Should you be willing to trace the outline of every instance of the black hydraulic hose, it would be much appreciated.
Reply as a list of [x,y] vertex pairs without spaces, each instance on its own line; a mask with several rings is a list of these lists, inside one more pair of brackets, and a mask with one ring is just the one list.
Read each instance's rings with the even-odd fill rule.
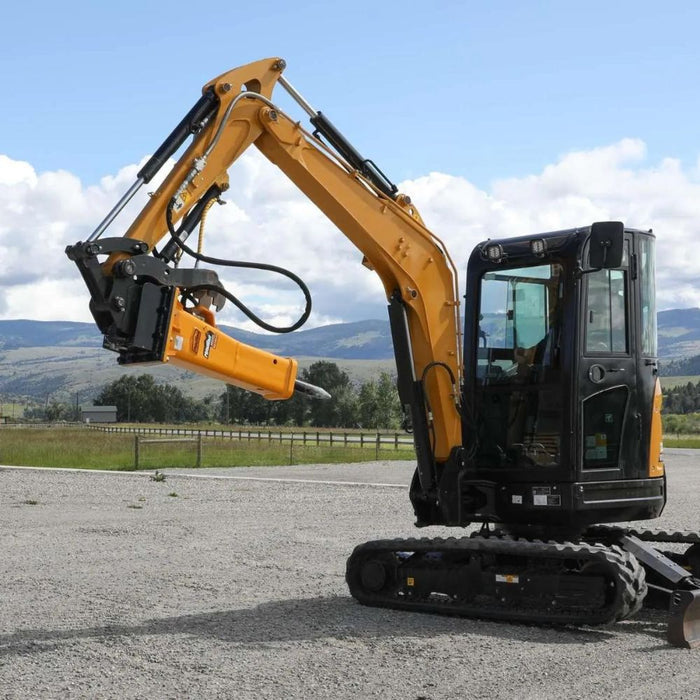
[[262,320],[240,300],[222,287],[215,288],[210,285],[200,285],[187,288],[186,292],[190,293],[203,289],[213,289],[232,302],[243,313],[257,325],[266,330],[277,333],[287,333],[298,329],[307,321],[311,311],[312,301],[310,291],[302,279],[287,269],[265,263],[258,263],[230,260],[211,257],[198,253],[190,248],[179,239],[178,233],[174,228],[172,221],[172,211],[174,203],[172,199],[166,211],[166,219],[171,239],[182,251],[195,259],[209,264],[230,267],[268,271],[283,275],[292,280],[301,290],[305,298],[305,309],[299,319],[292,325],[285,327],[274,326]]
[[259,317],[234,295],[225,289],[225,288],[209,284],[207,285],[198,285],[187,287],[182,290],[184,295],[190,295],[197,291],[204,290],[217,292],[233,303],[236,307],[257,325],[266,330],[277,333],[286,333],[297,329],[305,322],[305,318],[288,327],[277,327],[267,323]]
[[[190,210],[183,219],[177,232],[177,238],[181,243],[185,241],[200,222],[204,211],[211,200],[216,199],[222,194],[222,189],[217,185],[212,185]],[[171,263],[182,252],[175,241],[171,240],[164,246],[160,257]]]
[[[446,363],[439,361],[432,361],[426,365],[421,375],[420,382],[425,392],[425,381],[428,371],[435,368],[443,368],[448,374],[455,391],[456,393],[458,389],[455,376],[451,368]],[[455,400],[455,407],[459,415],[462,416],[462,410],[461,403]]]
[[447,371],[450,377],[452,384],[456,386],[456,380],[453,372],[451,368],[446,363],[439,361],[433,361],[428,363],[424,369],[421,376],[421,383],[424,383],[425,378],[429,370],[436,367],[441,367]]

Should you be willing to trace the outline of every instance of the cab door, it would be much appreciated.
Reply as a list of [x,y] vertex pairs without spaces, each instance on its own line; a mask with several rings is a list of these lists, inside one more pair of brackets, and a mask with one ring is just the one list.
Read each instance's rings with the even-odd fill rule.
[[630,264],[631,239],[629,233],[625,233],[624,250],[621,267],[588,271],[581,276],[581,325],[579,331],[578,393],[576,399],[579,478],[583,480],[608,480],[623,476],[628,463],[635,463],[638,456],[636,452],[641,417],[634,409],[636,402],[636,372],[634,326],[635,310],[633,300]]

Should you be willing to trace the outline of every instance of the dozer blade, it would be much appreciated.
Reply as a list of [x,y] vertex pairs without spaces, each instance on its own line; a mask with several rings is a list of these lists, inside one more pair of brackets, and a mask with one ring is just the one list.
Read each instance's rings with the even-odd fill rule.
[[670,608],[670,619],[667,631],[667,639],[671,645],[683,648],[700,648],[700,590],[676,590],[672,593]]

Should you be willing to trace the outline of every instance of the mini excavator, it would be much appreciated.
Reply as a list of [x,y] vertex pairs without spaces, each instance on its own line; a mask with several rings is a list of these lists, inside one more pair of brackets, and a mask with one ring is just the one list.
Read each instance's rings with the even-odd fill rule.
[[[201,97],[138,173],[136,181],[86,241],[67,247],[89,290],[91,312],[104,338],[104,347],[118,353],[119,364],[169,363],[281,401],[296,392],[322,398],[325,390],[297,380],[297,362],[251,347],[219,331],[214,315],[227,300],[267,330],[290,332],[307,320],[311,301],[307,287],[293,272],[272,265],[214,258],[188,246],[187,240],[228,187],[227,168],[252,144],[280,169],[363,254],[363,264],[379,276],[385,289],[396,362],[398,391],[415,444],[417,466],[409,491],[418,526],[476,527],[465,537],[380,540],[358,545],[347,561],[346,578],[351,594],[363,605],[539,624],[605,624],[633,616],[644,604],[669,609],[668,640],[678,647],[700,647],[700,533],[668,532],[628,526],[660,516],[666,501],[657,356],[653,234],[611,220],[549,233],[483,241],[473,249],[468,264],[463,327],[456,269],[442,241],[426,227],[416,207],[371,160],[364,158],[323,113],[313,108],[284,77],[285,61],[272,57],[234,69],[205,84]],[[198,264],[262,269],[285,275],[299,286],[307,305],[297,322],[281,329],[265,322],[221,284],[216,272]],[[102,237],[121,210],[191,136],[191,142],[122,237]],[[276,106],[271,92],[279,84],[310,118],[311,132]],[[198,262],[191,269],[180,266],[184,254]]]

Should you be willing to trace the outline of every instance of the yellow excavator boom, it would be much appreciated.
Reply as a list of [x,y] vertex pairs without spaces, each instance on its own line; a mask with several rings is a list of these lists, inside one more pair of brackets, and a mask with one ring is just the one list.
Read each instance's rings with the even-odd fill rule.
[[[457,272],[443,243],[427,229],[409,197],[399,194],[374,164],[363,159],[321,112],[316,112],[281,75],[286,63],[278,58],[270,58],[228,71],[204,86],[202,99],[193,109],[201,123],[180,125],[174,133],[180,141],[184,131],[194,132],[194,139],[128,229],[124,237],[145,244],[150,252],[168,233],[180,249],[187,235],[174,227],[228,188],[228,168],[253,144],[307,196],[363,254],[363,263],[379,275],[389,301],[395,346],[398,332],[406,337],[398,342],[402,356],[397,358],[406,407],[415,404],[411,383],[419,385],[434,458],[443,462],[455,446],[461,445],[461,421],[459,411],[459,388],[462,372]],[[213,313],[203,314],[201,302],[188,307],[179,287],[168,309],[167,328],[154,361],[169,362],[257,392],[270,399],[289,398],[295,383],[296,363],[241,344],[217,331]],[[276,84],[281,84],[307,112],[317,130],[313,135],[275,106],[271,97]],[[111,252],[102,269],[104,276],[120,277],[126,260],[134,260],[133,253],[122,249]],[[171,152],[166,143],[138,175],[146,182]],[[90,241],[99,246],[98,235]],[[214,338],[207,345],[201,338]]]

